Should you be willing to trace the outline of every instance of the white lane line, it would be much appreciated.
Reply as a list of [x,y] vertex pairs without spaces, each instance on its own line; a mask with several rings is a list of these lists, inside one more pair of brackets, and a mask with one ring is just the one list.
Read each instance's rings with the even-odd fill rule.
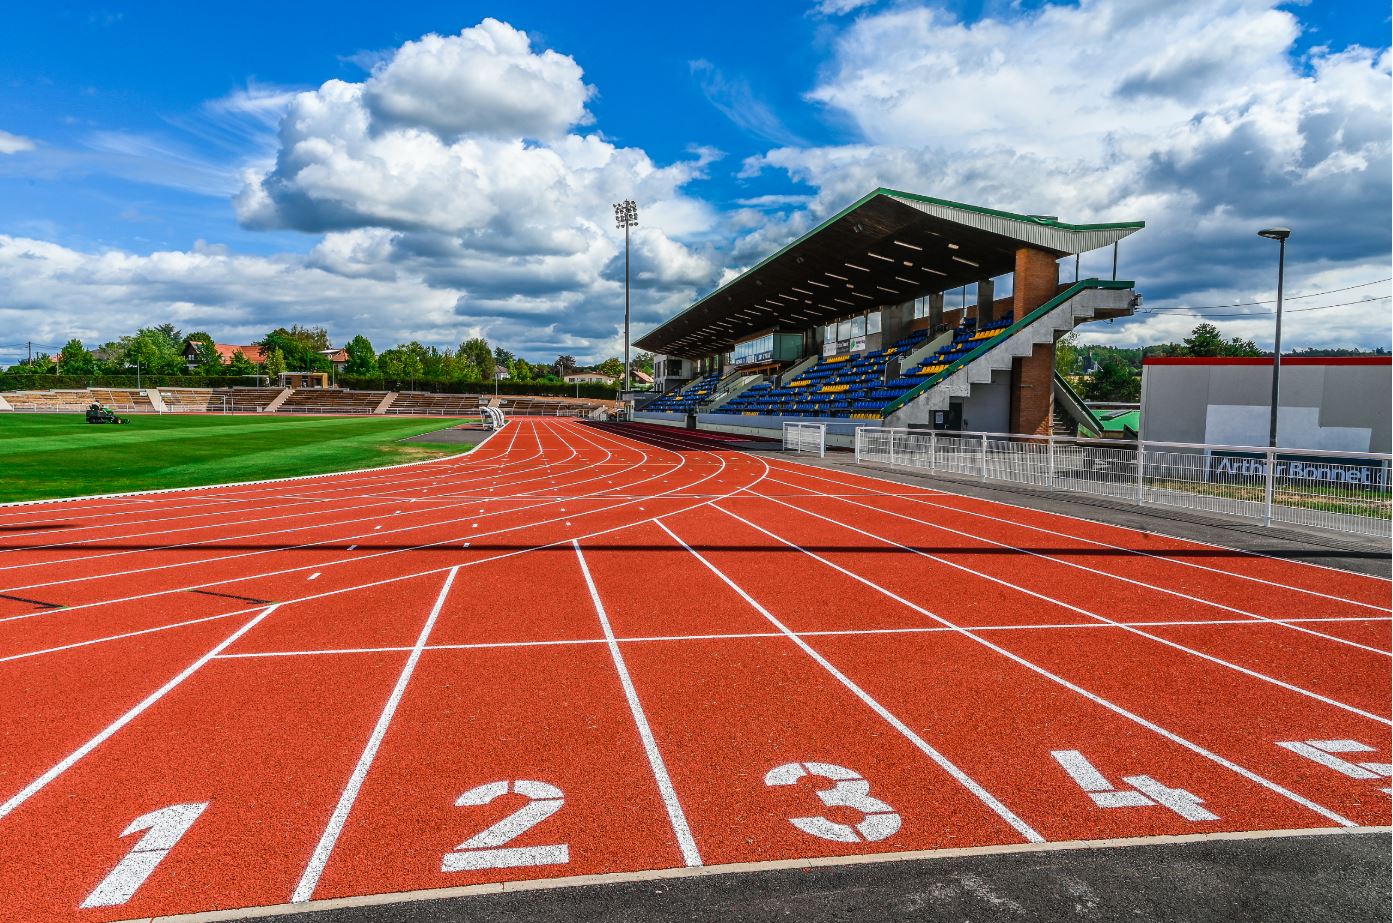
[[[955,562],[903,544],[802,507],[771,497],[762,497],[770,501],[919,556],[981,578],[1059,607],[1119,628],[1163,645],[1253,678],[1324,703],[1385,725],[1393,726],[1393,720],[1334,699],[1297,685],[1203,652],[1155,634],[1112,620],[1105,616]],[[747,491],[753,496],[763,496],[752,491]],[[722,511],[735,516],[726,509]]]
[[798,545],[719,506],[715,509],[853,579],[873,590],[943,625],[954,629],[964,636],[1107,709],[1152,731],[1171,741],[1343,826],[1353,827],[1359,825],[1338,814],[1159,725],[1075,684],[1012,652],[974,634],[970,629],[964,628],[825,558]]
[[[449,570],[451,566],[444,566],[368,582],[314,594],[308,594],[287,600],[283,600],[281,604],[301,603],[346,594],[413,579],[443,573]],[[162,591],[114,600],[68,607],[60,611],[67,613],[80,609],[102,606],[176,593],[231,582],[238,582],[255,577],[265,577],[307,569],[302,567],[274,572],[264,573],[250,577],[238,577],[212,583],[166,591]],[[458,566],[465,567],[485,564],[500,560],[566,544],[571,539],[563,538],[554,541],[498,554],[466,562]],[[651,516],[646,518],[591,532],[577,537],[583,540],[613,533],[651,522]],[[719,456],[719,467],[714,474],[704,476],[695,482],[699,484],[724,472],[726,468],[726,460]],[[751,458],[751,461],[759,462],[765,470],[751,483],[752,487],[769,474],[769,467],[761,459]],[[227,616],[243,614],[255,611],[254,607],[223,614]],[[599,512],[632,504],[623,503],[604,508],[593,512]],[[31,616],[15,616],[0,620],[2,622]],[[652,494],[652,498],[662,499],[666,493]],[[741,488],[737,488],[721,496],[729,496]],[[678,513],[703,503],[671,512]],[[556,520],[545,520],[534,525],[545,524]],[[684,459],[677,467],[685,467],[687,463]],[[372,557],[396,552],[382,552]],[[623,446],[622,442],[614,439],[614,443]],[[525,527],[519,526],[502,532]]]
[[[1166,555],[1056,531],[1011,519],[1013,524],[1032,530],[1157,559],[1222,575],[1339,601],[1368,608],[1381,609],[1385,607],[1225,569],[1213,567]],[[999,522],[1002,516],[984,513],[948,503],[934,502],[932,496],[948,497],[1037,514],[1059,520],[1083,522],[1120,532],[1138,532],[1138,530],[1108,522],[1028,507],[1003,501],[923,487],[924,495],[909,497],[915,502]],[[1159,532],[1149,532],[1200,549],[1227,551],[1240,556],[1317,569],[1349,577],[1387,583],[1390,579],[1341,569],[1322,564],[1292,559],[1211,543],[1200,542]],[[858,473],[851,476],[899,487],[913,486],[899,482]],[[857,486],[832,478],[807,473],[808,477],[844,486]],[[776,462],[821,471],[828,470],[786,459],[777,459]]]
[[[824,495],[830,498],[889,516],[1018,553],[1028,555],[1103,577],[1167,594],[1206,606],[1247,616],[1252,619],[1276,625],[1329,641],[1361,649],[1384,656],[1393,657],[1393,652],[1385,651],[1348,639],[1324,633],[1295,624],[1290,624],[1290,620],[1272,617],[1226,605],[1215,601],[1089,566],[1070,560],[973,533],[960,530],[928,520],[885,509],[854,499],[841,496]],[[773,483],[790,484],[771,477]]]
[[[710,634],[615,637],[620,645],[643,643],[757,639],[784,637],[781,632],[738,632]],[[428,644],[424,650],[460,650],[602,644],[608,643],[605,638],[581,639],[487,642],[456,644]],[[960,628],[940,626],[914,626],[909,627],[866,629],[833,629],[794,632],[801,638],[959,632]],[[232,653],[219,655],[219,659],[307,656],[409,651],[410,647],[343,648]],[[1116,626],[1093,621],[1087,622],[1010,625],[970,625],[961,627],[971,631],[993,631],[998,632],[1075,629],[1108,631]],[[1218,621],[1190,621],[1121,623],[1162,627],[1172,625],[1197,626],[1249,626],[1255,624],[1250,620],[1222,620]],[[1388,621],[1370,617],[1313,619],[1317,621]]]
[[741,587],[673,532],[660,518],[657,525],[742,598],[786,637],[795,643],[807,655],[826,670],[873,711],[898,731],[916,747],[981,801],[1029,842],[1044,842],[1046,839],[989,792],[828,661],[805,641],[789,629]]
[[606,643],[617,672],[681,852],[685,865],[689,867],[701,866],[703,862],[679,799],[639,699],[598,591],[578,541],[572,541],[579,564],[604,633]]
[[0,657],[0,663],[47,654],[159,632],[204,622],[228,618],[239,613],[234,612],[215,615],[156,626],[144,629],[90,639],[38,650],[34,650]]
[[0,819],[6,817],[43,788],[119,731],[276,610],[279,603],[266,608],[158,689],[118,718],[96,735],[0,805]]
[[308,901],[318,883],[333,849],[339,837],[416,666],[423,649],[446,600],[459,568],[455,566],[451,568],[415,644],[411,651],[377,722],[322,835],[313,852],[306,868],[294,890],[291,900],[296,903]]

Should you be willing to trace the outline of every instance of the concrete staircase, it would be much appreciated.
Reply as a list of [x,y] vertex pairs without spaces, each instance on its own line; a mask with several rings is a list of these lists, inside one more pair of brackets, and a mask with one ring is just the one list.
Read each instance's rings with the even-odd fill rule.
[[1011,369],[1015,359],[1031,356],[1037,345],[1053,345],[1057,338],[1073,330],[1078,324],[1093,320],[1129,315],[1133,312],[1137,298],[1129,283],[1110,283],[1088,280],[1070,287],[1040,308],[1043,313],[1003,337],[982,355],[958,368],[886,414],[884,426],[900,428],[931,423],[934,412],[947,410],[953,397],[967,397],[975,385],[989,383],[994,372]]
[[392,404],[398,396],[398,392],[388,392],[371,413],[376,414],[385,414],[386,411]]
[[289,388],[285,388],[268,404],[267,404],[262,412],[269,413],[276,412],[279,408],[291,395],[294,389]]
[[757,383],[764,380],[765,376],[756,374],[734,376],[733,380],[727,379],[725,390],[717,391],[710,400],[701,405],[700,412],[708,414]]

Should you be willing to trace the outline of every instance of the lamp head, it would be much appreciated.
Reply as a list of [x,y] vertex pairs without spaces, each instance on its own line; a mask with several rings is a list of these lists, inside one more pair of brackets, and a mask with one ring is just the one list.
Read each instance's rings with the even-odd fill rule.
[[1286,240],[1291,234],[1291,229],[1283,227],[1275,227],[1257,231],[1258,235],[1265,238],[1281,241]]

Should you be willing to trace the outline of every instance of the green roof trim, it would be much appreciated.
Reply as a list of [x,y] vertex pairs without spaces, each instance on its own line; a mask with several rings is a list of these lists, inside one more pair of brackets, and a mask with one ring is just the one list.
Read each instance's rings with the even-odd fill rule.
[[1135,283],[1131,281],[1090,279],[1077,281],[1022,318],[1017,320],[1000,334],[985,342],[973,351],[953,362],[946,368],[915,387],[886,406],[881,413],[883,418],[896,411],[965,366],[973,362],[1009,338],[1047,313],[1083,291],[1091,289],[1124,290],[1133,288]]
[[1070,224],[1051,219],[1014,213],[942,199],[882,187],[857,202],[854,208],[878,195],[885,195],[904,198],[928,204],[959,209],[969,212],[1017,221],[1028,224],[1074,231],[1108,230],[1115,229],[1141,229],[1145,227],[1144,221],[1091,224]]

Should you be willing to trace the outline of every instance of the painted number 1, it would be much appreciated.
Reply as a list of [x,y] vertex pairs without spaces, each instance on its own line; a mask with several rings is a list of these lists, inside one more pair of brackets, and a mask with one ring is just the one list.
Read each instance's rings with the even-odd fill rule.
[[146,814],[133,820],[121,835],[125,837],[143,830],[147,831],[128,853],[97,886],[80,905],[84,908],[114,906],[127,903],[173,847],[184,835],[207,807],[208,802],[172,805]]
[[843,807],[859,811],[865,816],[854,827],[819,816],[789,818],[790,822],[800,830],[823,839],[851,843],[880,841],[896,833],[901,828],[901,818],[890,805],[870,795],[870,783],[854,771],[837,765],[817,762],[787,763],[770,770],[765,777],[766,786],[792,785],[805,776],[816,776],[832,781],[832,786],[818,791],[817,796],[827,807]]
[[510,792],[528,797],[529,802],[510,815],[461,843],[442,858],[442,872],[564,864],[569,862],[569,850],[566,844],[503,848],[506,844],[559,811],[565,802],[562,790],[548,783],[530,780],[490,782],[464,792],[455,802],[458,807],[486,805]]

